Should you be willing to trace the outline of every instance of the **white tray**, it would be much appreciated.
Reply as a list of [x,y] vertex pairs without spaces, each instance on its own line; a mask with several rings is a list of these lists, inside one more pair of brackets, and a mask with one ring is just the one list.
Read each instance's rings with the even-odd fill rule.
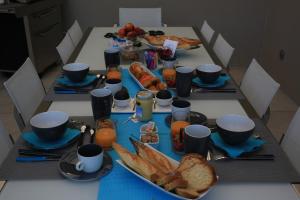
[[[149,184],[165,193],[171,196],[177,198],[175,199],[187,200],[191,200],[191,199],[183,197],[171,192],[165,190],[161,187],[160,186],[155,184],[149,180],[145,178],[131,169],[126,166],[123,162],[122,160],[116,160],[116,162],[122,166],[124,168],[133,174]],[[154,148],[147,144],[146,144],[148,147],[158,152],[167,158],[170,162],[176,166],[180,165],[179,164],[179,162],[167,156]],[[209,190],[205,192],[200,194],[198,198],[193,199],[193,200],[200,199],[206,195],[210,190],[211,188]]]
[[[146,88],[140,83],[138,79],[136,79],[136,77],[131,73],[130,68],[128,70],[129,74],[140,87],[141,89],[152,92],[153,93],[155,93],[155,91],[150,90]],[[147,72],[154,77],[156,77],[156,75],[155,75],[146,67],[141,63],[139,62],[134,62],[131,64],[135,63],[139,63],[142,68]]]
[[[129,104],[129,106],[125,107],[117,107],[115,104],[112,108],[112,113],[134,113],[135,111],[134,107],[135,99],[132,98]],[[171,113],[171,106],[163,106],[165,107],[160,106],[157,104],[156,104],[154,109],[154,104],[153,107],[153,113]]]

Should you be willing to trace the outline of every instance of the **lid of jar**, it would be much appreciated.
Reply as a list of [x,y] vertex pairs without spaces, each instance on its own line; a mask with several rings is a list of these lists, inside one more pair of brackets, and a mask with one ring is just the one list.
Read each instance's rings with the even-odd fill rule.
[[140,99],[146,99],[153,98],[153,94],[151,92],[147,91],[139,91],[136,96]]

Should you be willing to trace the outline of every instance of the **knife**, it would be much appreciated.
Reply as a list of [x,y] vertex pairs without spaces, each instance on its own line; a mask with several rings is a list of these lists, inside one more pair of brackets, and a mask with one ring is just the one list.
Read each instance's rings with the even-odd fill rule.
[[51,161],[57,161],[60,159],[56,157],[39,156],[38,156],[22,157],[21,158],[20,156],[16,158],[16,162],[36,162]]
[[58,158],[62,156],[60,154],[52,153],[38,151],[29,149],[18,149],[18,151],[19,155],[30,156],[41,156],[56,157]]
[[201,93],[212,93],[210,92],[214,93],[212,92],[217,93],[235,93],[236,91],[236,89],[209,89],[199,88],[195,88],[197,89],[192,89],[192,92]]

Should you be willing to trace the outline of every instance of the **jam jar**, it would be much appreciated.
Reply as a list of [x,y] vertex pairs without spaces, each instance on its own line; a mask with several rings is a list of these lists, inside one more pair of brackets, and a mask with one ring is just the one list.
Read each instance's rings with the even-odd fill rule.
[[141,91],[137,93],[136,98],[136,115],[140,122],[141,121],[148,121],[152,119],[153,98],[153,94],[151,92],[147,91]]

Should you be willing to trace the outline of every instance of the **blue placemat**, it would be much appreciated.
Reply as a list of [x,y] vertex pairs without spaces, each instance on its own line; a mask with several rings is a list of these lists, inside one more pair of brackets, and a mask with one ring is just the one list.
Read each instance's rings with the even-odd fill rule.
[[38,138],[38,136],[32,131],[22,133],[21,136],[24,140],[33,146],[33,147],[38,149],[49,150],[61,148],[67,145],[74,139],[80,135],[80,130],[76,129],[72,129],[68,128],[62,138],[56,141],[50,142],[46,142]]
[[[99,200],[102,199],[108,200],[121,199],[127,200],[143,199],[147,196],[152,197],[155,199],[173,199],[161,191],[148,184],[141,180],[137,177],[124,169],[115,162],[115,160],[120,158],[115,151],[110,151],[109,153],[112,157],[114,161],[114,167],[111,173],[106,176],[101,180],[98,197]],[[135,152],[133,147],[129,140],[129,137],[132,133],[135,137],[139,137],[139,129],[141,125],[145,124],[145,122],[141,122],[135,123],[129,120],[126,124],[122,123],[127,120],[131,115],[129,114],[112,114],[111,117],[112,120],[117,121],[117,142],[128,149],[132,152]],[[164,153],[172,158],[176,160],[180,160],[181,156],[173,152],[171,147],[170,134],[170,130],[167,126],[164,121],[165,117],[169,114],[153,114],[153,120],[157,125],[160,142],[158,150]]]
[[217,88],[225,86],[225,84],[226,84],[229,79],[230,81],[230,76],[226,75],[222,75],[213,83],[208,84],[203,82],[200,78],[197,77],[192,80],[194,84],[198,85],[199,87],[206,88]]
[[127,88],[129,93],[130,97],[134,98],[137,92],[141,90],[141,88],[139,86],[132,77],[131,77],[127,68],[122,68],[122,85]]
[[251,137],[244,143],[240,145],[236,145],[232,146],[233,145],[226,144],[220,136],[219,133],[215,132],[216,133],[211,134],[211,138],[215,146],[216,146],[224,150],[230,157],[235,158],[239,156],[244,153],[252,152],[256,150],[262,146],[264,143],[265,145],[265,141]]
[[83,81],[79,82],[73,82],[64,75],[65,76],[60,77],[57,79],[56,80],[57,83],[65,86],[74,87],[83,87],[93,83],[96,79],[97,77],[96,75],[88,74]]

